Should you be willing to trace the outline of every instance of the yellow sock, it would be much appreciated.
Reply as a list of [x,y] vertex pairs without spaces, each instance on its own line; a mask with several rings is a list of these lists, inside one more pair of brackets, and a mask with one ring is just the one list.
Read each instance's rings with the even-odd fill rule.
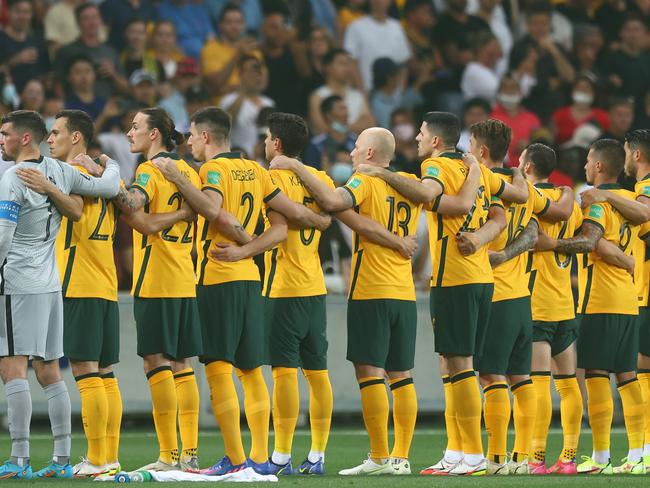
[[224,445],[225,454],[229,457],[233,465],[243,464],[246,460],[241,437],[240,424],[240,406],[232,375],[232,364],[221,361],[214,361],[205,366],[207,380],[210,388],[212,409],[220,429]]
[[81,398],[81,411],[84,430],[88,446],[87,457],[91,464],[98,466],[102,466],[106,464],[106,431],[108,412],[108,404],[104,384],[98,373],[90,373],[75,378]]
[[151,371],[147,374],[152,400],[154,422],[159,443],[160,451],[160,460],[166,463],[172,464],[176,464],[178,460],[177,423],[177,399],[173,376],[170,366],[162,366]]
[[532,381],[528,379],[510,387],[514,397],[514,410],[513,415],[515,430],[515,437],[513,453],[513,460],[520,462],[528,457],[530,452],[537,407],[537,401],[534,387]]
[[593,375],[587,375],[585,380],[588,397],[587,403],[588,409],[589,421],[592,432],[593,451],[608,451],[610,448],[610,435],[614,409],[609,377],[608,375],[595,376]]
[[106,457],[108,463],[118,462],[118,456],[122,415],[123,408],[121,394],[117,380],[114,376],[113,372],[102,375],[108,406],[108,410],[106,434]]
[[639,381],[640,386],[644,401],[644,409],[646,417],[645,422],[645,444],[650,444],[650,370],[642,369],[638,371],[637,377]]
[[249,429],[251,433],[251,450],[249,456],[254,462],[259,463],[266,462],[269,456],[268,447],[270,412],[271,407],[268,389],[262,374],[262,367],[244,371],[236,370],[242,384],[244,392],[244,403],[245,413]]
[[404,459],[408,459],[417,418],[417,413],[418,409],[416,392],[412,378],[389,379],[389,383],[393,398],[394,447],[390,455],[393,458]]
[[511,408],[510,397],[507,383],[503,382],[496,382],[490,384],[484,388],[484,411],[483,411],[485,427],[488,435],[488,441],[487,456],[488,460],[501,464],[504,463],[507,453],[507,435],[511,414]]
[[451,451],[462,452],[462,442],[459,428],[457,423],[457,419],[455,410],[454,399],[449,375],[443,375],[442,378],[444,390],[445,404],[444,414],[445,416],[445,423],[447,438],[447,444],[446,449]]
[[583,411],[583,399],[577,379],[575,375],[556,375],[554,378],[555,387],[560,397],[561,422],[563,434],[563,447],[560,459],[565,462],[576,459],[577,450],[580,436]]
[[324,453],[327,445],[330,432],[333,407],[333,396],[331,384],[327,370],[302,370],[309,384],[310,394],[310,411],[311,443],[311,451],[314,452]]
[[282,454],[291,454],[294,433],[299,413],[299,396],[297,372],[297,368],[273,367],[273,422],[275,437],[275,443],[274,450]]
[[618,386],[618,390],[621,398],[623,409],[625,423],[628,439],[629,449],[639,449],[643,448],[644,441],[645,419],[644,405],[640,385],[636,378],[623,383]]
[[181,441],[182,443],[182,457],[197,457],[198,445],[198,427],[200,403],[199,393],[195,375],[192,368],[186,368],[174,374],[174,379],[178,402],[178,421]]
[[358,380],[361,396],[362,412],[365,426],[369,436],[370,442],[370,457],[373,459],[385,459],[389,457],[388,438],[388,423],[389,409],[388,398],[385,386],[384,379],[379,377],[365,377]]
[[531,446],[531,457],[534,462],[545,462],[547,440],[552,414],[552,402],[550,390],[550,372],[543,372],[532,372],[531,377],[536,394],[537,402],[537,412],[534,425]]
[[451,377],[452,391],[457,420],[462,440],[462,447],[461,451],[466,455],[482,454],[483,450],[481,434],[481,396],[477,378],[473,370],[465,370]]

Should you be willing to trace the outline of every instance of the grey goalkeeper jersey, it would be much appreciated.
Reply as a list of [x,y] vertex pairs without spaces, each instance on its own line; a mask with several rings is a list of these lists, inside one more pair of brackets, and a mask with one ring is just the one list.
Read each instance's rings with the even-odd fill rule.
[[61,287],[55,254],[55,243],[60,226],[61,215],[50,199],[27,188],[16,174],[17,168],[34,168],[40,171],[65,194],[75,193],[84,196],[97,196],[111,199],[118,193],[120,186],[119,165],[110,159],[101,178],[94,178],[81,173],[70,165],[49,157],[42,157],[38,160],[30,160],[22,162],[8,169],[0,180],[0,263],[6,261],[2,269],[2,282],[0,286],[0,294],[39,294],[60,291]]

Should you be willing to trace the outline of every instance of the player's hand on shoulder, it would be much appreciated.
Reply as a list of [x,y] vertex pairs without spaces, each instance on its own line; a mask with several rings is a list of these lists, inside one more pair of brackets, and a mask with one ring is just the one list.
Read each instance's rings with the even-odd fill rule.
[[418,247],[416,236],[412,235],[413,236],[406,236],[402,238],[402,246],[399,252],[404,258],[411,259],[415,253]]
[[78,166],[84,168],[91,176],[100,177],[103,173],[106,162],[109,158],[103,154],[99,158],[101,165],[97,164],[91,157],[86,154],[79,154],[73,158],[71,162],[73,166]]
[[284,155],[279,155],[274,157],[269,164],[269,169],[271,170],[275,169],[292,170],[297,167],[301,164],[299,161],[294,158],[291,158]]
[[367,164],[361,164],[356,168],[356,172],[370,176],[378,176],[381,172],[381,168],[378,167],[373,165]]
[[51,190],[54,185],[50,182],[42,172],[34,168],[18,168],[16,171],[16,175],[20,178],[25,186],[36,193],[43,194],[47,194],[49,190]]
[[456,241],[458,248],[460,252],[463,256],[468,256],[476,253],[481,247],[475,234],[470,232],[460,232],[456,237]]
[[217,243],[215,248],[213,248],[209,251],[209,255],[213,260],[227,262],[235,262],[240,260],[246,257],[244,253],[241,248],[231,243]]
[[479,162],[477,158],[472,154],[468,152],[469,153],[463,153],[462,160],[463,158],[463,160],[464,165],[470,169],[474,166],[478,168],[479,166]]
[[580,193],[581,203],[581,207],[585,208],[595,203],[605,202],[607,199],[607,195],[606,190],[603,190],[595,188],[591,188]]
[[172,159],[168,157],[162,157],[160,158],[155,158],[152,162],[161,172],[166,179],[172,182],[174,182],[182,176],[180,172],[177,167],[176,162]]

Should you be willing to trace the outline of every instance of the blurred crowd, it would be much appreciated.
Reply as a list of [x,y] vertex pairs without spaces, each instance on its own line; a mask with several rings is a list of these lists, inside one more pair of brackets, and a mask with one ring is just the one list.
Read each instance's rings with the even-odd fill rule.
[[[558,150],[558,167],[550,179],[556,184],[576,186],[584,183],[584,157],[589,144],[602,136],[621,140],[629,129],[650,127],[650,0],[91,0],[0,0],[0,114],[19,108],[39,111],[50,125],[61,108],[83,109],[94,118],[97,130],[92,152],[108,154],[121,163],[123,179],[129,184],[140,158],[130,152],[126,134],[137,109],[156,105],[168,110],[180,132],[188,131],[188,114],[208,105],[219,105],[233,116],[232,148],[266,166],[263,143],[266,117],[275,110],[303,115],[309,122],[313,136],[303,158],[306,163],[328,172],[338,185],[346,182],[352,172],[349,154],[359,131],[371,126],[383,126],[394,132],[397,148],[394,166],[403,171],[419,174],[415,137],[422,113],[435,109],[456,112],[466,126],[493,116],[512,127],[513,139],[506,164],[517,165],[520,152],[531,142],[542,141]],[[344,277],[349,273],[350,231],[336,223],[323,239],[323,260],[329,270]],[[123,285],[130,283],[129,231],[124,229],[118,234]],[[416,276],[425,287],[428,266],[425,253],[416,260]],[[458,149],[468,150],[469,138],[465,129]],[[191,161],[187,147],[179,147],[178,152]]]

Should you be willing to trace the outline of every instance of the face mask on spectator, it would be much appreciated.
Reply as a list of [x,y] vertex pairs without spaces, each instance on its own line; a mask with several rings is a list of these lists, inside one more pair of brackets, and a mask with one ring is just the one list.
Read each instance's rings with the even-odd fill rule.
[[575,91],[572,95],[573,102],[577,104],[591,105],[592,104],[594,99],[593,95],[590,94],[585,92]]
[[396,138],[402,141],[409,141],[414,139],[415,135],[415,127],[411,124],[405,123],[396,124],[393,128],[393,132]]
[[341,184],[345,183],[351,176],[353,172],[352,166],[348,163],[338,162],[332,165],[329,172],[331,177],[336,183]]
[[12,106],[12,107],[16,105],[16,101],[18,97],[17,89],[13,83],[9,84],[5,84],[2,91],[2,102],[6,105]]
[[343,134],[347,133],[348,131],[347,127],[342,123],[337,121],[333,121],[331,125],[332,129],[336,132]]
[[45,117],[44,120],[45,125],[48,132],[51,131],[52,128],[55,122],[56,118],[55,116],[48,116],[50,117]]
[[519,105],[522,99],[521,95],[517,94],[511,94],[499,93],[497,96],[497,100],[504,108],[509,109],[514,108]]

